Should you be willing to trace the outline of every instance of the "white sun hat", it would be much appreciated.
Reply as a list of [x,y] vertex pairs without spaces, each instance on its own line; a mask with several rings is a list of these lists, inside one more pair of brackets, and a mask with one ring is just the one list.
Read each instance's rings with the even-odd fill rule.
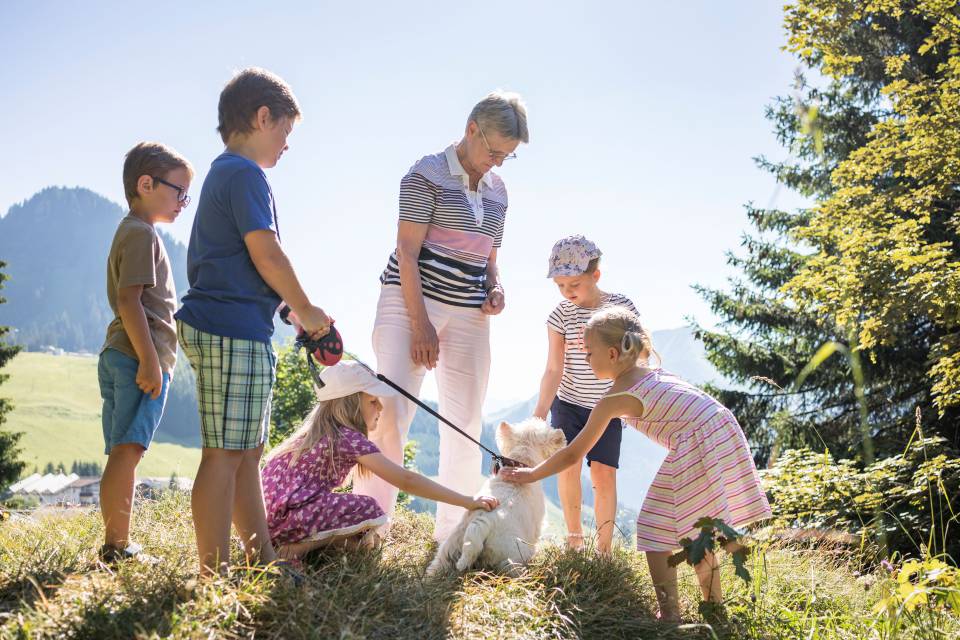
[[315,389],[318,400],[323,401],[344,397],[359,392],[364,392],[379,397],[387,397],[399,395],[397,391],[377,378],[372,372],[363,365],[354,361],[344,360],[337,364],[325,368],[318,373],[323,386]]

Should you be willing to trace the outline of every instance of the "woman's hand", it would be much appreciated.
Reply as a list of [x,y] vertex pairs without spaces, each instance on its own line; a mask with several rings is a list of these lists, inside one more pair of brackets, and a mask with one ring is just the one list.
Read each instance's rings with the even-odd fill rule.
[[481,308],[482,312],[488,315],[497,315],[503,311],[505,304],[505,298],[503,289],[498,285],[493,287],[488,291],[487,296]]
[[413,323],[411,346],[410,354],[413,361],[416,364],[424,366],[428,369],[432,369],[436,366],[439,356],[439,343],[435,328],[429,320],[425,319],[418,323]]
[[497,476],[509,482],[524,484],[534,482],[538,480],[534,474],[534,469],[529,468],[511,467],[502,467]]
[[499,500],[495,497],[491,496],[480,495],[473,498],[470,498],[465,506],[466,509],[471,510],[482,509],[486,511],[490,511],[496,508],[499,504]]

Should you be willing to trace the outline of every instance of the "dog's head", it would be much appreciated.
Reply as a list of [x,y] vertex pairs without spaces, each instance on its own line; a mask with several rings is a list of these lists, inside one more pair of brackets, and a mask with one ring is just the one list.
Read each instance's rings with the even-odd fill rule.
[[514,426],[502,421],[496,432],[496,439],[500,452],[505,456],[529,466],[534,466],[552,455],[567,444],[563,431],[551,427],[539,418],[530,418]]

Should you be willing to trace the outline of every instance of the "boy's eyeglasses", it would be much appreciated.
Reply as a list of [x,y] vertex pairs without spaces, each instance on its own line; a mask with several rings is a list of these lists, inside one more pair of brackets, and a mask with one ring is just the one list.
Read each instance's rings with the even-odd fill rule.
[[188,206],[192,198],[184,192],[187,190],[180,186],[165,180],[157,176],[152,176],[152,179],[162,184],[174,189],[178,192],[177,198],[179,203],[184,207]]
[[501,162],[518,158],[516,153],[505,154],[501,152],[495,152],[491,150],[484,133],[478,121],[476,122],[478,130],[480,133],[484,144],[490,158],[497,162]]

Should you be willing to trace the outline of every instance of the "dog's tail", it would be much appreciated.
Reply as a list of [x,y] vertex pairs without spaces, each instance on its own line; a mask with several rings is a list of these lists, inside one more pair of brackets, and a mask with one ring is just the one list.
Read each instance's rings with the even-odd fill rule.
[[470,568],[481,554],[486,538],[493,525],[492,519],[493,513],[487,512],[476,515],[468,525],[464,533],[461,554],[456,564],[457,571],[463,572]]

